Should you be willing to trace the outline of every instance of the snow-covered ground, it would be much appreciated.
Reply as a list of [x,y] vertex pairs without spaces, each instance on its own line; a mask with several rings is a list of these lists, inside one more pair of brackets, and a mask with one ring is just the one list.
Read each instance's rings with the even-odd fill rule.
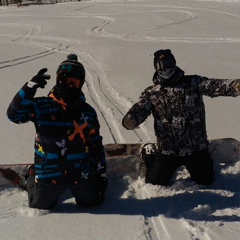
[[[0,164],[33,162],[33,151],[34,129],[33,124],[15,125],[8,120],[5,114],[9,103],[19,88],[42,68],[47,67],[52,78],[46,88],[38,91],[37,96],[46,95],[55,82],[55,73],[58,66],[65,58],[68,53],[76,53],[87,69],[87,81],[83,89],[89,102],[97,110],[105,143],[145,142],[155,140],[151,117],[137,131],[126,131],[121,125],[122,117],[137,99],[144,88],[150,85],[153,73],[153,53],[160,48],[171,48],[176,58],[178,66],[188,74],[198,74],[211,77],[228,78],[240,78],[240,0],[234,0],[116,0],[93,0],[87,1],[18,7],[14,6],[0,7],[0,51],[1,93],[0,110],[2,140],[0,146]],[[224,165],[216,164],[216,182],[210,187],[198,186],[191,181],[185,169],[181,169],[177,172],[172,185],[168,187],[153,186],[145,184],[143,179],[137,178],[132,159],[109,159],[109,187],[106,193],[106,200],[103,205],[92,209],[84,209],[77,207],[68,192],[62,196],[58,206],[51,212],[27,208],[27,193],[16,188],[6,188],[7,181],[0,177],[0,240],[76,240],[80,239],[87,240],[159,240],[238,240],[240,235],[240,162]],[[222,97],[214,99],[205,98],[207,119],[208,138],[219,138],[230,137],[240,140],[240,98],[231,98]]]

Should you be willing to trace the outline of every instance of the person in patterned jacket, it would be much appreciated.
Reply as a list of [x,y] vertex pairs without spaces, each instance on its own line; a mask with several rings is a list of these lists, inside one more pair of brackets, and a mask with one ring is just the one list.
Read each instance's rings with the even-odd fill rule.
[[157,141],[157,147],[153,144],[148,144],[142,145],[140,152],[146,167],[145,182],[165,186],[169,184],[174,172],[181,166],[185,166],[189,172],[192,179],[198,184],[211,185],[214,180],[214,175],[213,164],[208,149],[208,142],[206,129],[205,112],[205,108],[203,100],[203,95],[212,97],[223,96],[230,96],[235,97],[240,95],[240,79],[211,79],[206,77],[195,75],[185,75],[183,70],[176,66],[176,61],[170,49],[159,50],[154,53],[154,66],[156,71],[153,77],[153,85],[145,89],[142,93],[138,102],[134,104],[124,117],[122,123],[126,129],[132,130],[138,127],[152,113],[154,120],[154,128]]
[[82,87],[85,81],[85,70],[75,54],[70,54],[67,59],[61,63],[57,70],[56,84],[47,97],[34,97],[38,88],[44,88],[50,76],[46,74],[47,70],[46,68],[40,70],[37,75],[33,77],[31,81],[27,82],[14,97],[7,111],[7,115],[10,120],[15,123],[25,123],[31,120],[35,125],[36,131],[35,142],[34,146],[35,150],[34,164],[30,169],[26,185],[26,189],[28,193],[29,207],[41,209],[52,209],[57,203],[59,196],[63,194],[68,187],[75,198],[77,204],[84,207],[91,207],[103,203],[104,199],[104,193],[107,187],[106,164],[105,153],[102,141],[102,137],[99,132],[100,127],[96,112],[85,100],[86,100],[82,91]]

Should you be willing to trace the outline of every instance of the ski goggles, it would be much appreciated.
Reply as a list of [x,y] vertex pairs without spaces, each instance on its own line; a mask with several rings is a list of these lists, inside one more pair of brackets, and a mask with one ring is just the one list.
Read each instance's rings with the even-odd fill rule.
[[156,70],[163,71],[167,71],[169,69],[173,69],[175,66],[172,61],[166,60],[162,61],[164,60],[159,60],[161,61],[157,61],[156,64]]
[[79,77],[73,76],[67,74],[63,74],[63,75],[58,76],[58,82],[63,84],[69,87],[77,88],[78,89],[82,87],[83,83],[83,82]]
[[65,85],[67,85],[69,87],[80,88],[82,84],[82,82],[79,78],[73,77],[67,77],[67,79],[66,77],[64,81]]

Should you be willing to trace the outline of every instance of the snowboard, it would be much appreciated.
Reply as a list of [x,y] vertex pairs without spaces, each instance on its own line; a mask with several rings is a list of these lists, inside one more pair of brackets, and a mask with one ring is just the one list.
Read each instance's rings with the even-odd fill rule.
[[[240,141],[237,140],[232,138],[225,138],[221,139],[213,139],[209,140],[209,151],[214,162],[225,163],[230,163],[235,162],[240,160]],[[143,143],[130,143],[124,144],[107,144],[105,145],[105,149],[107,156],[128,155],[134,155],[138,156],[140,155],[139,151],[142,144]]]
[[10,185],[8,184],[16,185],[24,189],[25,189],[25,181],[26,181],[25,177],[28,173],[28,169],[32,164],[28,163],[30,164],[25,163],[27,164],[4,164],[0,165],[0,186],[3,185]]
[[[125,165],[129,170],[129,164],[134,166],[137,164],[131,163],[139,160],[139,151],[142,143],[137,143],[115,144],[113,143],[104,145],[107,160],[109,161],[110,170],[118,172],[122,169],[123,174],[126,173]],[[222,139],[215,139],[209,140],[209,151],[211,155],[214,162],[219,163],[232,163],[240,160],[240,143],[238,140],[231,138],[226,138]],[[6,164],[0,165],[0,185],[8,185],[10,184],[19,186],[23,188],[25,187],[25,177],[28,172],[28,168],[32,165],[29,163],[24,164]],[[117,165],[118,170],[114,169]],[[122,157],[119,160],[118,157]],[[134,169],[132,166],[130,169]],[[115,163],[116,166],[114,166],[114,161]]]

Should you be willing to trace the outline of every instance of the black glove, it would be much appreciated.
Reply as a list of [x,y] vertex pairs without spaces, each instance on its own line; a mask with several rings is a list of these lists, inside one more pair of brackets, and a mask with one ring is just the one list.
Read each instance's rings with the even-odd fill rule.
[[126,129],[131,130],[132,130],[138,127],[138,126],[137,122],[135,118],[132,114],[128,113],[130,114],[125,115],[122,121],[122,124]]
[[50,75],[44,74],[49,70],[46,68],[44,68],[40,70],[37,75],[32,78],[30,82],[28,82],[27,86],[30,88],[36,89],[40,87],[41,88],[45,88],[45,86],[47,83],[46,79],[47,80],[48,80],[52,77]]
[[99,191],[103,194],[105,191],[107,187],[108,183],[108,179],[106,173],[104,174],[102,174],[98,176],[98,183]]

